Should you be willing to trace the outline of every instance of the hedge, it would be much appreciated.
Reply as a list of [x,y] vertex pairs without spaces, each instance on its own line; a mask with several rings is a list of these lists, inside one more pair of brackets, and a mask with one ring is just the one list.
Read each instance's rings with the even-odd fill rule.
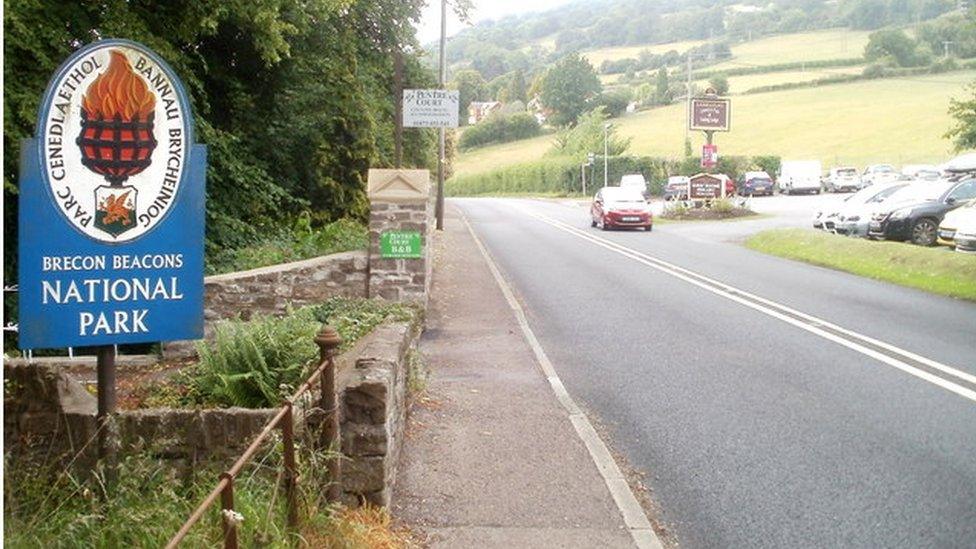
[[[457,175],[446,182],[445,191],[448,196],[468,196],[510,194],[552,194],[566,196],[582,194],[581,173],[581,164],[577,159],[569,157],[548,157],[544,159],[509,166],[483,173],[468,175]],[[618,156],[608,158],[608,182],[613,186],[626,174],[641,173],[649,183],[649,189],[652,195],[660,195],[669,175],[693,175],[700,172],[700,157],[690,157],[681,160],[646,156]],[[745,171],[759,169],[774,174],[779,168],[780,159],[776,156],[726,156],[720,158],[716,171],[735,178]],[[593,165],[587,168],[587,196],[603,186],[603,161],[599,155]]]

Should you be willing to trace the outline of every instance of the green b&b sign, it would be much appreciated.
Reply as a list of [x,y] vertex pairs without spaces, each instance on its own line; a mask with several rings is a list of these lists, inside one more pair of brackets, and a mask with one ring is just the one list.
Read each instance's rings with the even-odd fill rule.
[[417,259],[422,258],[422,248],[421,233],[418,231],[389,231],[381,234],[380,241],[380,254],[382,258],[397,258]]

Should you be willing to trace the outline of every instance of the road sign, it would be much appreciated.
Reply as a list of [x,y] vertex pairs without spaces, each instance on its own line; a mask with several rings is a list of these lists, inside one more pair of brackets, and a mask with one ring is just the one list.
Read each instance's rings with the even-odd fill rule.
[[24,141],[20,162],[19,229],[19,346],[24,349],[151,342],[202,338],[203,334],[203,256],[206,147],[194,143],[192,113],[183,85],[169,66],[146,46],[125,40],[103,40],[76,51],[53,75],[40,105],[37,137]]
[[704,144],[702,150],[701,167],[707,169],[715,167],[718,162],[718,150],[716,145],[712,144]]
[[418,128],[458,128],[459,110],[459,91],[455,90],[423,89],[409,89],[403,91],[403,126]]
[[724,183],[722,179],[708,174],[698,174],[690,178],[689,187],[689,197],[693,200],[708,200],[722,197]]
[[396,259],[400,258],[413,259],[418,259],[423,257],[421,233],[418,231],[388,231],[382,233],[380,239],[380,252],[381,258],[385,258]]
[[726,132],[730,131],[731,123],[731,102],[729,98],[707,97],[691,98],[691,107],[689,115],[689,129],[711,131]]

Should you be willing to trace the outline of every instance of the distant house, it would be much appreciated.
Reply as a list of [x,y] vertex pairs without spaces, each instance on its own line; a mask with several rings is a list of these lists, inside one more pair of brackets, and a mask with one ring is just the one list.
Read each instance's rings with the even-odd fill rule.
[[470,102],[468,110],[468,123],[473,125],[483,120],[493,113],[501,109],[502,106],[501,102],[495,101],[491,101],[489,102]]
[[539,96],[536,96],[528,102],[526,106],[526,110],[534,115],[538,123],[541,125],[545,124],[550,111],[544,107]]

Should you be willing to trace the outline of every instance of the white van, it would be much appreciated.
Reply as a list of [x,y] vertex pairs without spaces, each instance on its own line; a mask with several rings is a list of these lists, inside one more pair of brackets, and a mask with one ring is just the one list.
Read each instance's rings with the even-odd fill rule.
[[647,183],[643,175],[638,173],[639,174],[628,174],[622,176],[619,186],[622,188],[632,188],[638,190],[646,197],[647,195]]
[[802,161],[782,161],[778,183],[781,194],[809,193],[819,194],[821,190],[821,183],[822,169],[820,161],[812,160]]

